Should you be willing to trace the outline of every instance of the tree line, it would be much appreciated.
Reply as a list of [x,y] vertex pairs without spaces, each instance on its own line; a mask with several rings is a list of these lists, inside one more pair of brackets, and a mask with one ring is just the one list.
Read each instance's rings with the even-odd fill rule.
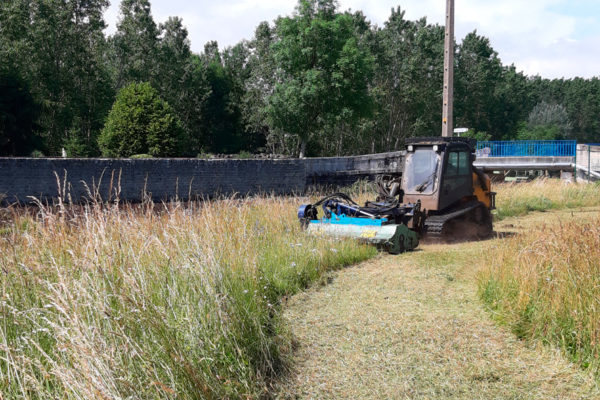
[[[106,36],[103,15],[109,0],[4,0],[0,5],[0,156],[57,156],[64,149],[70,157],[143,155],[194,157],[209,153],[270,153],[307,156],[343,155],[398,150],[409,136],[439,136],[441,129],[444,27],[425,20],[409,21],[400,7],[393,9],[382,27],[371,24],[362,12],[340,11],[336,0],[300,0],[291,15],[257,25],[253,38],[221,50],[215,41],[207,42],[201,54],[192,53],[186,28],[177,16],[158,24],[152,18],[150,0],[122,0],[116,33]],[[455,126],[470,128],[468,134],[479,139],[574,139],[600,142],[600,79],[547,79],[527,76],[502,62],[487,38],[472,31],[455,48]]]

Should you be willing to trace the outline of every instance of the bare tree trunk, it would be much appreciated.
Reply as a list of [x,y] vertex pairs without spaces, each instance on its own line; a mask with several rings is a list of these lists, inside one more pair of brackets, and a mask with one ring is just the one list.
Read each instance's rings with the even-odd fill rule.
[[306,148],[306,139],[304,138],[300,138],[301,142],[299,158],[305,158]]

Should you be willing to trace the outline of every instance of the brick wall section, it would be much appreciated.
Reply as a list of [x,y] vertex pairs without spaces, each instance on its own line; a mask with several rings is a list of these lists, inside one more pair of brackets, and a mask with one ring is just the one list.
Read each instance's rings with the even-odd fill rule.
[[77,202],[90,197],[88,189],[97,193],[104,200],[112,199],[120,187],[120,199],[130,201],[140,201],[145,191],[155,202],[176,197],[186,200],[191,193],[192,198],[238,193],[242,195],[266,193],[285,194],[304,192],[309,186],[330,184],[341,185],[349,184],[359,179],[382,173],[400,173],[402,165],[402,153],[396,152],[362,156],[348,157],[273,160],[238,160],[158,159],[64,159],[0,158],[0,198],[4,198],[4,202],[29,203],[32,196],[47,201],[56,198],[58,194],[57,173],[62,183],[66,176],[68,191],[72,200]]

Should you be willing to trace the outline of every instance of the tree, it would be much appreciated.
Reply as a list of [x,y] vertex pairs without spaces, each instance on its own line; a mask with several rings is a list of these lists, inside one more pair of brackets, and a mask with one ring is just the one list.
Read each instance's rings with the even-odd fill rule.
[[254,37],[248,44],[250,54],[247,61],[248,77],[245,82],[242,103],[242,117],[246,131],[251,138],[250,142],[254,147],[267,146],[272,153],[286,153],[286,146],[277,141],[284,135],[279,135],[270,128],[268,121],[268,103],[275,85],[276,67],[272,52],[272,44],[274,40],[274,31],[268,23],[263,21],[256,28]]
[[523,73],[517,72],[515,66],[512,65],[503,67],[502,76],[496,86],[495,92],[496,96],[496,106],[492,114],[492,120],[491,125],[495,127],[494,132],[494,136],[490,135],[490,140],[497,140],[499,139],[510,140],[515,138],[520,127],[535,103],[534,97],[531,92],[529,83],[527,78]]
[[36,128],[35,121],[39,112],[39,106],[34,100],[26,83],[15,71],[4,71],[0,68],[0,156],[25,156],[30,154],[34,150],[41,148],[41,138],[35,133]]
[[416,21],[409,21],[404,18],[405,12],[398,7],[392,11],[382,30],[377,31],[376,42],[377,71],[374,84],[377,88],[378,100],[378,109],[374,127],[378,143],[373,143],[372,150],[382,151],[397,150],[406,137],[437,135],[441,128],[442,100],[443,58],[444,29],[438,25],[427,24],[426,18]]
[[202,59],[206,66],[207,83],[210,89],[209,95],[206,100],[203,122],[205,136],[204,145],[211,151],[221,153],[232,153],[240,150],[240,139],[239,123],[240,119],[238,105],[232,100],[233,84],[231,77],[224,65],[224,61],[216,41],[206,43]]
[[158,49],[159,56],[157,61],[159,73],[155,79],[155,83],[162,97],[170,104],[181,121],[185,136],[185,148],[184,155],[195,156],[206,146],[206,133],[203,124],[203,119],[206,112],[206,104],[211,91],[207,76],[207,67],[200,57],[191,53],[187,29],[183,27],[182,20],[177,17],[170,17],[167,21],[159,26],[160,34]]
[[343,115],[343,122],[351,125],[356,123],[360,118],[371,115],[373,102],[368,89],[368,84],[373,72],[373,58],[365,47],[361,46],[355,32],[354,20],[350,15],[336,13],[336,3],[332,0],[300,0],[293,16],[280,18],[276,22],[276,32],[275,41],[272,46],[277,75],[274,91],[270,97],[267,112],[271,128],[299,138],[299,153],[301,158],[305,156],[308,143],[318,135],[323,134],[326,127],[330,127],[336,124],[336,118]]
[[160,157],[175,156],[180,154],[183,134],[180,122],[167,102],[160,98],[157,91],[148,83],[132,83],[119,91],[117,98],[108,116],[106,124],[99,138],[99,143],[103,156],[114,157],[128,157],[138,154],[147,154]]
[[85,156],[95,153],[96,138],[112,100],[112,94],[104,61],[105,38],[102,31],[105,27],[102,15],[108,4],[108,0],[12,0],[0,3],[0,57],[15,68],[27,83],[36,102],[42,106],[37,123],[48,147],[49,154],[58,154],[71,136],[87,147]]
[[133,82],[153,82],[158,75],[159,31],[151,15],[151,6],[149,0],[122,0],[120,7],[121,16],[117,26],[117,31],[111,39],[112,70],[115,87],[119,89]]
[[571,137],[581,141],[596,142],[600,142],[600,79],[597,77],[589,79],[576,78],[566,81],[558,80],[563,87],[564,95],[560,101],[565,107],[572,125]]
[[496,120],[495,115],[500,103],[497,96],[496,89],[502,79],[502,64],[487,38],[480,36],[475,31],[468,34],[459,46],[456,58],[456,74],[455,109],[456,126],[462,126],[489,133],[495,138],[505,133],[495,124]]
[[529,115],[527,124],[521,127],[518,132],[518,139],[523,140],[552,140],[565,139],[569,137],[572,131],[572,127],[565,107],[558,104],[550,104],[543,102],[535,106]]

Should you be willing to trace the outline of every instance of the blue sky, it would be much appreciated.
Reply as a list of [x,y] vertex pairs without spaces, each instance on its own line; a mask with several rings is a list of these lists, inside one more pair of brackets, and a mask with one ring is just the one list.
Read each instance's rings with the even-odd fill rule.
[[[539,75],[546,78],[567,78],[600,76],[600,0],[456,0],[456,35],[458,40],[474,29],[491,40],[492,45],[498,53],[504,64],[515,64],[517,69],[529,75]],[[297,0],[202,0],[198,1],[172,0],[151,0],[154,19],[158,23],[164,21],[169,16],[181,16],[188,30],[193,50],[200,53],[208,40],[216,40],[224,47],[252,37],[254,29],[261,21],[272,21],[280,15],[287,15],[293,12]],[[373,24],[382,25],[389,16],[392,7],[401,6],[410,20],[425,16],[432,23],[443,23],[445,8],[445,0],[406,0],[402,1],[376,0],[339,0],[341,10],[362,10]],[[108,26],[107,33],[114,32],[118,15],[119,0],[114,0],[105,16]]]

